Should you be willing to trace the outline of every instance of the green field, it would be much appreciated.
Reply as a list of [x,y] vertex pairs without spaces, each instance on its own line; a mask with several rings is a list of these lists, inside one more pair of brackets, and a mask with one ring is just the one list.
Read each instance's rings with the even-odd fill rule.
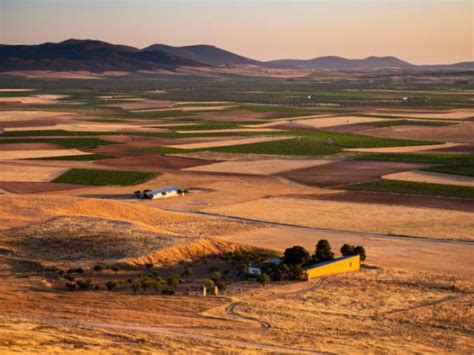
[[154,173],[119,171],[97,170],[72,169],[52,181],[58,183],[80,184],[105,186],[106,185],[116,185],[125,186],[141,184],[157,176],[158,175]]
[[410,125],[419,126],[428,126],[437,127],[448,126],[457,124],[457,122],[436,121],[424,120],[416,119],[418,120],[406,119],[397,119],[393,120],[389,120],[371,123],[369,124],[377,127],[381,127],[404,126],[412,126]]
[[0,140],[0,144],[17,143],[48,143],[61,145],[65,147],[72,148],[90,148],[95,147],[100,145],[115,144],[117,143],[109,141],[93,137],[89,137],[85,138],[44,138],[18,139],[14,139]]
[[474,187],[469,187],[437,184],[414,182],[391,180],[380,180],[345,186],[346,190],[361,191],[379,192],[388,193],[413,194],[458,198],[474,199]]
[[474,177],[474,165],[469,165],[471,166],[439,166],[426,169],[428,171],[440,173],[452,174],[457,175],[470,176]]
[[355,160],[385,161],[405,162],[422,163],[437,165],[460,166],[474,166],[474,154],[449,154],[427,153],[420,154],[410,153],[372,153],[370,154],[359,154],[354,157]]

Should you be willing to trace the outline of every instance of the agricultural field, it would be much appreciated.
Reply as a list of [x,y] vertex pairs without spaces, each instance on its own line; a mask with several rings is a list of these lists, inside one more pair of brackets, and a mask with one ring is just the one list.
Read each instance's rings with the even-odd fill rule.
[[[0,352],[90,352],[186,352],[191,346],[196,353],[319,353],[401,352],[472,353],[474,318],[472,313],[474,236],[474,125],[474,89],[465,72],[380,72],[317,71],[220,67],[211,72],[198,68],[181,68],[175,72],[98,73],[86,72],[0,74],[0,348]],[[326,239],[335,257],[342,256],[341,246],[363,247],[367,256],[359,271],[300,282],[301,268],[317,258],[316,242]],[[265,277],[251,277],[247,266],[281,259],[285,266],[264,270]],[[306,263],[289,264],[285,251],[297,244],[309,252]],[[169,198],[145,199],[144,191],[170,188],[180,192]]]

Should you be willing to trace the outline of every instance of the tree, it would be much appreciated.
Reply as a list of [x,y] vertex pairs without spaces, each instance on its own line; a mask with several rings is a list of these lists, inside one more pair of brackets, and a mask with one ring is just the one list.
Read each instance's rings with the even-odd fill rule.
[[286,249],[284,253],[284,259],[286,264],[293,265],[299,265],[303,264],[308,261],[310,257],[309,253],[306,249],[301,246],[294,246]]
[[213,291],[215,286],[216,286],[214,281],[211,279],[206,279],[203,286],[205,287],[208,294],[212,294]]
[[167,283],[170,288],[174,290],[178,287],[181,282],[181,280],[179,276],[175,274],[174,274],[167,278]]
[[117,282],[113,281],[108,281],[106,284],[107,289],[110,291],[111,291],[117,287]]
[[362,246],[357,246],[354,250],[354,254],[352,255],[358,255],[360,256],[360,260],[361,262],[365,261],[367,256],[366,257],[366,252],[364,247]]
[[292,276],[295,280],[299,280],[303,278],[304,270],[300,265],[294,265],[296,266],[292,266],[291,270],[291,274]]
[[76,284],[72,283],[73,282],[69,282],[65,284],[66,289],[69,291],[74,291],[76,288]]
[[147,276],[140,278],[140,284],[143,290],[146,291],[149,287],[153,286],[154,281],[149,277]]
[[269,275],[265,273],[261,273],[257,278],[257,282],[259,282],[263,287],[268,283],[272,280],[271,279]]
[[314,261],[318,263],[335,259],[334,258],[334,254],[331,250],[331,246],[327,240],[322,239],[317,243],[315,253],[313,257]]
[[340,251],[343,256],[349,256],[354,255],[355,246],[353,245],[345,244],[341,247]]
[[103,270],[103,266],[99,264],[98,264],[94,266],[93,269],[95,272],[99,272]]
[[115,272],[118,272],[119,270],[119,266],[117,265],[115,265],[111,267],[111,270]]
[[215,281],[215,287],[216,285],[218,289],[222,292],[224,292],[227,288],[227,284],[224,280],[220,279]]
[[140,281],[138,280],[134,280],[131,284],[131,288],[134,293],[135,293],[139,290],[140,286]]

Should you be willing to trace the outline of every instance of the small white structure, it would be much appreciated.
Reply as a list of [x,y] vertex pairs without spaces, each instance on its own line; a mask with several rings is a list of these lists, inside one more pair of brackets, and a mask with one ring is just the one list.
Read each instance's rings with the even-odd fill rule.
[[171,197],[181,195],[184,193],[182,190],[176,187],[170,187],[168,188],[149,190],[139,191],[135,192],[135,194],[138,198],[147,199],[155,199]]
[[249,266],[248,269],[248,274],[253,276],[257,276],[261,274],[261,268],[259,267],[255,267]]

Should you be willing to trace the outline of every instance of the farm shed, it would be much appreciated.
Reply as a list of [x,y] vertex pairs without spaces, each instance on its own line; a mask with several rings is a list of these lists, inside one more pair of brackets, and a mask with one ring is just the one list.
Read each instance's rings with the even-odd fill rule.
[[347,256],[339,258],[329,261],[317,264],[309,267],[305,269],[306,279],[308,280],[324,276],[341,273],[356,271],[360,269],[360,257],[358,254],[353,256]]
[[180,195],[182,194],[182,190],[176,187],[170,187],[168,188],[159,189],[151,190],[143,190],[145,191],[139,193],[138,196],[144,199],[155,199],[169,197]]

